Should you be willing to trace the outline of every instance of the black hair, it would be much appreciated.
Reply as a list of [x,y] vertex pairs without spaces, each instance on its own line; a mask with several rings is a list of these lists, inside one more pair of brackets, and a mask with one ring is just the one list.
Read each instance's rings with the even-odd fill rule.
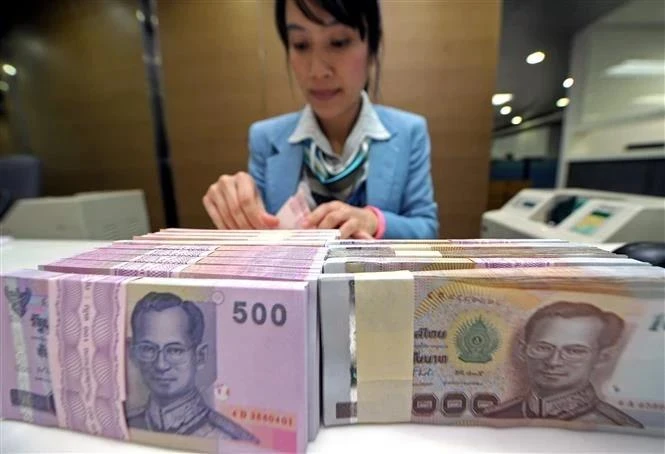
[[[293,0],[302,13],[310,20],[323,26],[325,22],[312,11],[310,4],[314,4],[332,15],[337,21],[358,31],[362,40],[368,42],[369,55],[375,60],[375,79],[373,83],[374,95],[378,90],[380,69],[379,52],[382,40],[382,25],[379,4],[379,0]],[[275,20],[279,35],[287,53],[289,52],[286,18],[286,0],[275,0]],[[369,79],[364,87],[366,91],[369,87]]]
[[204,327],[204,318],[201,309],[194,303],[190,301],[184,301],[176,295],[168,292],[161,293],[155,292],[150,292],[138,301],[131,315],[131,325],[133,333],[136,333],[139,328],[140,317],[146,313],[152,311],[160,312],[173,307],[179,307],[186,313],[188,320],[188,328],[187,333],[189,338],[193,345],[197,346],[202,342]]
[[599,345],[601,349],[613,346],[618,342],[622,334],[624,327],[624,321],[617,315],[613,313],[603,311],[592,305],[587,303],[575,302],[559,301],[538,309],[529,319],[525,327],[525,341],[529,341],[534,331],[536,323],[543,319],[553,317],[561,317],[565,319],[580,317],[595,317],[603,323],[603,328],[599,338]]

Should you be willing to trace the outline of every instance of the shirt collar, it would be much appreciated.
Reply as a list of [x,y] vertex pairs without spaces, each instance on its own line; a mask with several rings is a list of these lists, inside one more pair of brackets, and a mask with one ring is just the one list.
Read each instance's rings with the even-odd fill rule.
[[[382,123],[371,102],[367,93],[363,90],[361,93],[362,101],[361,111],[355,124],[347,140],[347,144],[362,141],[365,137],[377,140],[387,140],[392,136]],[[292,144],[301,142],[308,139],[312,140],[326,152],[332,153],[328,140],[319,126],[311,106],[307,103],[295,129],[287,141]]]

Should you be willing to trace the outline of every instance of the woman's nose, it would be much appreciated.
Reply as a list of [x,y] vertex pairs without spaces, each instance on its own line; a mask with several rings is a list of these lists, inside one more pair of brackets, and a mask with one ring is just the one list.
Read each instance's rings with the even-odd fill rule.
[[331,65],[327,62],[326,56],[319,52],[313,52],[311,57],[310,68],[310,76],[315,79],[331,77],[332,73]]

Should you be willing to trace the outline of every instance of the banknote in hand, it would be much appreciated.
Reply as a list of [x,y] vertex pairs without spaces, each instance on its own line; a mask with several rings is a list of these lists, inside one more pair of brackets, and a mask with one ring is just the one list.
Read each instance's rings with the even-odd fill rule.
[[301,183],[295,195],[291,196],[280,209],[276,215],[280,221],[279,229],[300,229],[306,216],[311,212],[309,198],[307,194],[308,190]]

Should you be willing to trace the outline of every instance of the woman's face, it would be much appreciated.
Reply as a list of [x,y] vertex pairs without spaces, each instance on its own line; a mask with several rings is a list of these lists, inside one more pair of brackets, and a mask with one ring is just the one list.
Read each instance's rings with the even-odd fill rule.
[[295,1],[289,0],[286,6],[286,20],[288,33],[289,61],[304,96],[318,117],[323,120],[332,119],[349,112],[356,108],[368,77],[369,67],[369,53],[367,41],[362,40],[358,31],[336,21],[332,15],[312,3],[308,5],[316,16],[322,19],[326,25],[320,25],[309,20],[296,5]]

